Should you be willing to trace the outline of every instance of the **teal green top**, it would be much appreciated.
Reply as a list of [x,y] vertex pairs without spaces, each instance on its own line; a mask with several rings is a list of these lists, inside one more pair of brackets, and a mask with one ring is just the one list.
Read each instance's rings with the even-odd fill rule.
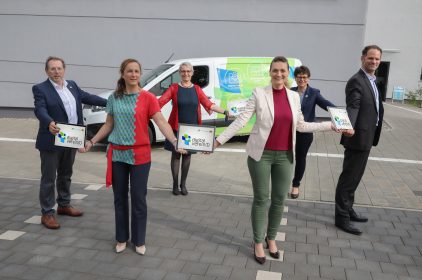
[[[109,136],[108,141],[116,145],[134,145],[135,141],[135,108],[139,93],[131,93],[129,94],[125,94],[120,98],[115,98],[114,94],[110,95],[107,103],[106,112],[114,118],[114,128]],[[130,164],[134,164],[134,151],[132,149],[124,151],[113,150],[113,160]]]

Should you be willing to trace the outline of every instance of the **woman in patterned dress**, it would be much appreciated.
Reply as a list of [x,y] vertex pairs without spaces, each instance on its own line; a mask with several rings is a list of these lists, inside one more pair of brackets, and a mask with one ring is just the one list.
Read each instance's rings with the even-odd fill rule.
[[131,240],[138,254],[144,255],[146,250],[145,241],[147,218],[147,205],[146,200],[147,184],[151,162],[151,149],[148,131],[148,122],[152,118],[166,138],[174,145],[177,140],[173,133],[172,129],[160,111],[160,107],[156,98],[152,93],[144,90],[140,87],[141,67],[140,63],[134,59],[127,59],[122,62],[120,69],[121,76],[117,83],[117,87],[114,93],[108,99],[106,110],[107,118],[105,123],[94,137],[86,142],[85,147],[81,152],[87,152],[93,145],[109,135],[109,144],[107,154],[107,169],[106,184],[108,188],[112,184],[114,196],[116,235],[117,243],[115,249],[118,254],[125,250],[129,235],[129,211],[128,194],[130,181],[131,211]]

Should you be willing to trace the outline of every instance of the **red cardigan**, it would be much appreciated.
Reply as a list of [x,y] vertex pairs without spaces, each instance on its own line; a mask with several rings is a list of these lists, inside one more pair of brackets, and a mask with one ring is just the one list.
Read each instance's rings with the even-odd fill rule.
[[[169,117],[168,122],[173,129],[173,130],[177,131],[179,122],[178,121],[178,105],[177,101],[178,85],[177,83],[173,83],[164,93],[158,100],[160,107],[161,108],[171,100],[173,105],[172,110]],[[198,99],[197,115],[198,117],[198,124],[202,124],[201,111],[200,105],[202,105],[209,114],[211,114],[211,107],[214,103],[210,101],[202,90],[198,85],[194,84],[195,89]]]

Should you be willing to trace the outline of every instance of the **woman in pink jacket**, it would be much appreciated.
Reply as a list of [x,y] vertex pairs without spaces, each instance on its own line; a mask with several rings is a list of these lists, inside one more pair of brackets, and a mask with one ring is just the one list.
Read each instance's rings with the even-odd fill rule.
[[[263,244],[264,239],[271,257],[278,259],[280,256],[275,239],[281,221],[284,205],[284,201],[289,189],[293,173],[296,130],[303,132],[325,131],[332,129],[331,122],[315,123],[305,122],[301,110],[299,95],[287,88],[287,80],[289,73],[289,67],[288,60],[283,56],[273,58],[270,67],[271,86],[254,89],[252,95],[248,101],[245,109],[227,129],[216,139],[215,147],[222,145],[235,135],[237,131],[244,127],[251,117],[256,113],[256,121],[252,129],[247,143],[246,150],[248,157],[247,161],[253,189],[253,201],[251,213],[254,247],[254,257],[258,263],[263,264],[266,260]],[[270,177],[272,186],[271,191],[271,203],[268,213],[268,224],[266,220],[267,206],[269,194],[269,185]]]

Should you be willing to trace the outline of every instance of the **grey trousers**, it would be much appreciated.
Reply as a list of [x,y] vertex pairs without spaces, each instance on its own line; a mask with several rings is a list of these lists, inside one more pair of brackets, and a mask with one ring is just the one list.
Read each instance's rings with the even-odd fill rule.
[[77,149],[65,148],[59,151],[52,151],[40,150],[41,168],[41,176],[39,196],[42,214],[52,214],[55,212],[53,208],[55,204],[55,186],[57,189],[57,204],[60,206],[68,206],[70,203],[71,196],[70,192],[71,178],[73,171],[73,166]]

